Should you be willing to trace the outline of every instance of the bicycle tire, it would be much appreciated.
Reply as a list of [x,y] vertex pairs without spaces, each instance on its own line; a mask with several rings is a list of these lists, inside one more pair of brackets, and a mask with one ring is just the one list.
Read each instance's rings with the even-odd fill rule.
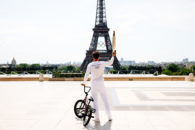
[[74,106],[74,111],[75,115],[79,118],[82,118],[84,115],[85,108],[85,104],[84,100],[80,100],[82,99],[78,100],[77,100]]
[[83,117],[83,126],[87,126],[90,121],[90,120],[92,116],[92,110],[90,106],[86,108],[86,111]]

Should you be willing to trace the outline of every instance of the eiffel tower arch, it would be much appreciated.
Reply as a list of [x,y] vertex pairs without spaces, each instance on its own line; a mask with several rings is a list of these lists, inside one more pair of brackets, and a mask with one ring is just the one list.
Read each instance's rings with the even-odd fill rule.
[[[92,56],[92,52],[94,51],[98,51],[100,54],[100,61],[108,61],[112,56],[112,46],[109,34],[109,29],[107,26],[106,11],[105,4],[105,0],[97,0],[96,17],[95,23],[95,27],[93,29],[93,34],[89,49],[86,52],[86,56],[83,62],[80,67],[83,72],[85,72],[88,64],[93,61]],[[116,70],[119,70],[121,65],[120,64],[116,56],[114,58],[113,68]]]

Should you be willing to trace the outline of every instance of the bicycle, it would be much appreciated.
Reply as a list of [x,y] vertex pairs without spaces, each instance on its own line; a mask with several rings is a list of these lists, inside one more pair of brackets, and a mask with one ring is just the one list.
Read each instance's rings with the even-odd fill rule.
[[[92,88],[88,86],[84,86],[84,90],[85,96],[84,100],[81,99],[77,100],[74,106],[74,111],[75,115],[79,118],[83,118],[83,125],[86,126],[87,126],[90,121],[91,118],[93,118],[95,117],[91,114],[95,113],[96,110],[95,109],[91,107],[90,103],[94,101],[92,97],[88,98],[88,93],[89,93],[91,89]],[[85,89],[88,88],[88,91]]]

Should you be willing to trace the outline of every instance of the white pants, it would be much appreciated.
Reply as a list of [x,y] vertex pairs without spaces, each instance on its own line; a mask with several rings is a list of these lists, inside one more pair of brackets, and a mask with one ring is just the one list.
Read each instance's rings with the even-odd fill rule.
[[101,81],[94,81],[92,82],[91,83],[91,94],[94,100],[94,109],[96,109],[95,115],[95,119],[99,119],[99,115],[98,100],[98,95],[99,93],[103,101],[105,107],[106,113],[109,119],[111,119],[111,114],[109,105],[107,97],[106,90],[104,84],[104,80],[103,82]]

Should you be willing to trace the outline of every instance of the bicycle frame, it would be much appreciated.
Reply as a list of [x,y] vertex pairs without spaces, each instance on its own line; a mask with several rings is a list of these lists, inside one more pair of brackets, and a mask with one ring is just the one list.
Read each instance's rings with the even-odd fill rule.
[[[89,107],[89,105],[91,101],[92,100],[88,100],[88,93],[89,93],[91,89],[92,88],[88,86],[84,86],[84,90],[85,96],[84,100],[85,104],[85,111],[88,105]],[[87,91],[86,92],[86,87],[90,89]]]

